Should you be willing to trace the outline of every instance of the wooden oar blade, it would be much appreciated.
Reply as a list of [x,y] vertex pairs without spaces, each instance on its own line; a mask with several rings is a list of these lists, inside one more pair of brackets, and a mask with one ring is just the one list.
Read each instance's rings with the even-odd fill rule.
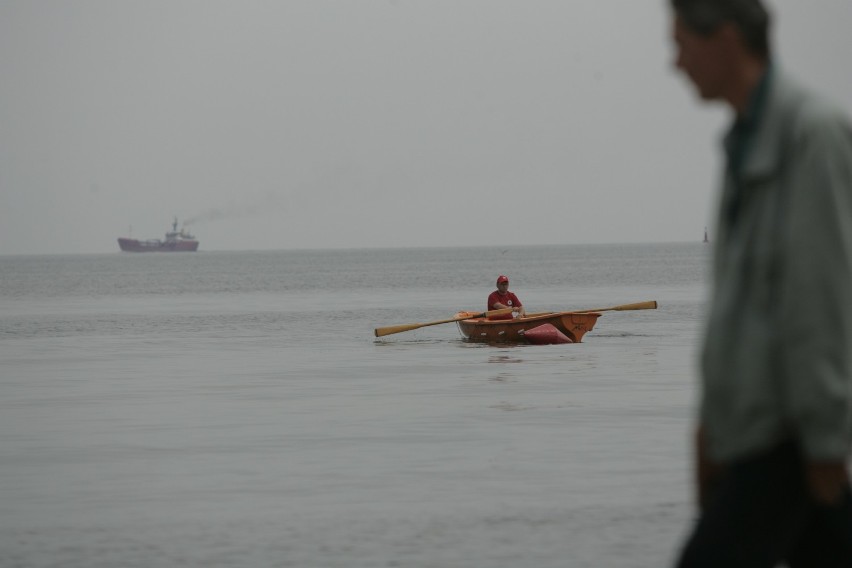
[[573,313],[587,313],[591,312],[614,311],[642,310],[649,309],[657,309],[657,301],[645,301],[641,302],[604,308],[589,309],[573,311]]
[[638,310],[653,309],[657,309],[657,301],[644,301],[646,302],[641,302],[613,307],[610,309],[617,311]]
[[[423,323],[405,324],[380,328],[376,328],[374,331],[375,336],[378,337],[413,330],[418,328],[459,321],[470,316],[466,316],[464,317],[457,317],[431,322]],[[473,317],[478,317],[484,315],[480,312]]]
[[484,312],[465,312],[464,316],[424,323],[404,324],[384,327],[374,329],[374,333],[376,337],[381,337],[387,335],[413,330],[423,327],[460,321],[464,319],[469,319],[483,317],[490,317],[498,315],[505,315],[513,312],[512,308],[504,308],[506,309],[495,310]]
[[423,326],[424,324],[417,323],[415,324],[406,324],[376,328],[374,331],[376,337],[381,337],[387,335],[404,332],[407,331],[417,329]]

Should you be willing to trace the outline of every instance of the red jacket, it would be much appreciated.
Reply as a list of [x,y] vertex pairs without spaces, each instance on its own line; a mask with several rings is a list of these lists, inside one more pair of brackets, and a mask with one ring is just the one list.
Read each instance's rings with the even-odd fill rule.
[[[502,296],[496,289],[488,296],[487,309],[489,311],[499,309],[495,306],[496,302],[512,308],[523,306],[522,304],[515,294],[508,291]],[[512,314],[507,314],[503,316],[494,316],[488,319],[498,320],[513,318]]]

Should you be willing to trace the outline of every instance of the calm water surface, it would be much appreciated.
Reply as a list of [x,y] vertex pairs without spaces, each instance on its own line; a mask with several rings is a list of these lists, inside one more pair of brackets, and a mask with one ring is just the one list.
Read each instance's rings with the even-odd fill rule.
[[[0,567],[471,567],[644,567],[669,565],[691,519],[688,442],[694,394],[694,361],[705,291],[707,246],[682,244],[329,251],[222,252],[0,257]],[[529,311],[598,308],[654,299],[659,310],[605,313],[580,345],[496,347],[465,343],[452,323],[375,339],[373,327],[446,319],[461,309],[481,311],[499,273],[506,273]]]

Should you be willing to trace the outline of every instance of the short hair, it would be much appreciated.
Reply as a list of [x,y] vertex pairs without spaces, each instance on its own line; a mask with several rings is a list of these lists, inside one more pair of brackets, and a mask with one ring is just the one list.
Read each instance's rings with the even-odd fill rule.
[[739,30],[747,46],[752,53],[758,56],[769,58],[770,54],[769,38],[770,16],[761,0],[671,0],[671,4],[676,13],[689,28],[701,35],[709,35],[725,22],[733,23]]

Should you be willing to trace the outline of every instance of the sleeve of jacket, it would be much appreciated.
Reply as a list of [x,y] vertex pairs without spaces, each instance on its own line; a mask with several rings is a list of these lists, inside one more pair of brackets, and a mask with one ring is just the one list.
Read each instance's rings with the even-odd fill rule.
[[796,121],[785,167],[787,191],[785,274],[780,301],[779,325],[784,338],[781,357],[783,397],[789,422],[807,457],[812,460],[844,460],[848,455],[852,438],[852,128],[841,114],[816,105],[806,105]]

